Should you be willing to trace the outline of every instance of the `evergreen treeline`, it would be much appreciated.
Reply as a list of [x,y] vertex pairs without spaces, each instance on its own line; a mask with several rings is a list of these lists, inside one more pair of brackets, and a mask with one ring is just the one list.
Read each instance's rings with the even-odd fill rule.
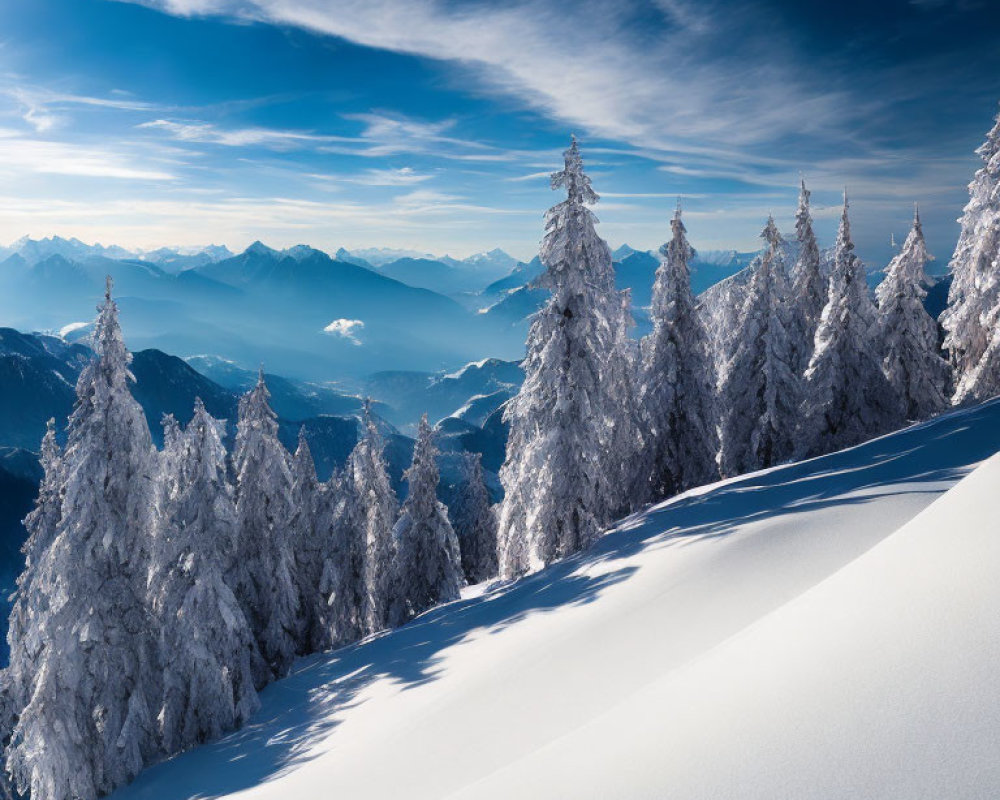
[[[109,282],[94,334],[96,360],[81,373],[64,449],[58,446],[53,421],[41,445],[44,474],[36,507],[27,518],[26,568],[20,578],[8,636],[12,657],[3,677],[0,710],[6,768],[13,788],[38,800],[91,800],[133,779],[144,766],[241,726],[258,707],[258,690],[287,673],[294,657],[348,643],[458,597],[465,578],[458,536],[436,494],[439,479],[433,430],[424,418],[407,478],[410,493],[400,515],[386,470],[381,437],[366,402],[362,435],[343,472],[319,483],[304,434],[293,456],[281,444],[263,375],[241,401],[234,450],[230,459],[224,445],[224,426],[196,399],[192,420],[182,429],[171,415],[164,418],[164,448],[156,451],[141,408],[131,394],[130,354],[125,347]],[[482,541],[496,538],[481,469],[470,459],[462,494],[461,527],[471,578],[478,581],[494,573]]]
[[566,152],[564,170],[553,175],[552,187],[566,189],[567,198],[549,211],[540,256],[546,271],[537,283],[553,292],[529,331],[524,386],[504,412],[511,429],[506,461],[500,473],[505,495],[498,513],[500,575],[513,579],[588,545],[619,512],[725,477],[847,447],[940,412],[949,405],[986,399],[1000,392],[1000,116],[979,153],[985,165],[974,176],[951,269],[954,279],[943,320],[947,360],[939,347],[938,323],[925,310],[927,252],[919,214],[872,299],[851,235],[846,192],[836,243],[825,264],[811,223],[810,194],[803,181],[795,218],[795,246],[789,247],[770,218],[761,234],[764,244],[735,308],[716,310],[709,335],[708,313],[691,291],[689,265],[693,256],[678,206],[654,281],[651,309],[652,329],[636,351],[628,346],[629,317],[615,288],[608,247],[595,232],[596,219],[588,207],[599,200],[583,168],[576,140]]
[[592,206],[597,200],[574,139],[551,183],[567,197],[548,212],[540,258],[547,269],[536,284],[552,292],[528,333],[524,386],[504,411],[510,430],[500,507],[491,508],[478,455],[464,456],[463,477],[450,510],[437,499],[439,478],[433,428],[422,419],[401,509],[389,482],[378,425],[365,403],[360,437],[343,470],[320,483],[304,432],[293,455],[280,444],[264,377],[242,398],[233,453],[226,453],[222,425],[197,401],[188,426],[164,418],[164,449],[156,451],[142,411],[129,390],[132,377],[109,281],[93,334],[97,359],[80,374],[64,449],[51,422],[40,449],[44,474],[36,506],[26,519],[25,563],[7,633],[12,657],[0,690],[0,731],[10,785],[37,800],[92,800],[133,779],[144,766],[242,725],[258,706],[258,690],[286,674],[296,656],[350,643],[458,597],[463,583],[525,574],[588,546],[621,513],[715,479],[845,447],[939,412],[948,404],[984,399],[1000,392],[1000,120],[983,147],[952,268],[955,278],[943,322],[948,361],[939,352],[937,323],[924,310],[926,249],[919,217],[872,299],[852,240],[846,195],[832,260],[824,265],[812,227],[808,191],[803,183],[796,215],[794,264],[773,219],[768,220],[744,296],[712,338],[690,284],[691,248],[678,206],[652,289],[652,332],[637,345],[630,338],[629,295],[616,290],[610,250],[596,232]]

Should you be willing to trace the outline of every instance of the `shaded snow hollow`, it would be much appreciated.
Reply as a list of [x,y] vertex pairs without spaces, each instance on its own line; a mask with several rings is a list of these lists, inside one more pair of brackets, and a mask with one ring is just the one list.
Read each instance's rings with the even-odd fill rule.
[[978,798],[1000,795],[1000,694],[995,681],[1000,655],[1000,534],[1000,457],[961,479],[1000,448],[1000,403],[951,414],[843,452],[705,487],[625,520],[590,551],[507,587],[479,593],[426,614],[403,628],[346,649],[300,661],[290,677],[265,689],[254,725],[153,768],[114,796],[117,800],[176,800],[240,794],[241,798],[660,798]]

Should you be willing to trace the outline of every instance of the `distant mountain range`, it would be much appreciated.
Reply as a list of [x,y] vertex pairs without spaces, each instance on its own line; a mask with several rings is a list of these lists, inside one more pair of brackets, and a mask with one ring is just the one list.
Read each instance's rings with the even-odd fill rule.
[[[59,337],[24,333],[0,327],[0,620],[6,620],[2,602],[9,596],[22,563],[19,550],[25,536],[21,521],[32,506],[40,474],[36,452],[49,417],[55,418],[61,438],[75,401],[75,384],[81,370],[94,356],[84,342],[69,343]],[[500,417],[500,405],[517,390],[523,376],[517,364],[486,359],[449,374],[409,373],[394,383],[389,378],[374,379],[372,385],[386,401],[374,404],[387,443],[386,455],[393,486],[402,496],[406,491],[402,476],[412,457],[412,440],[391,424],[392,419],[407,427],[426,410],[435,422],[445,417],[440,426],[442,498],[450,498],[460,480],[460,452],[468,450],[482,453],[488,484],[498,498],[499,486],[496,473],[503,459],[507,430]],[[212,415],[227,421],[230,447],[235,429],[239,395],[255,382],[257,374],[215,357],[200,356],[185,360],[153,348],[134,352],[132,393],[142,406],[155,442],[162,444],[162,417],[169,412],[185,425],[191,416],[195,397],[200,397]],[[271,374],[266,375],[273,406],[279,417],[279,437],[291,453],[295,447],[300,428],[305,429],[321,480],[343,465],[357,440],[360,398],[334,386],[310,383]],[[5,650],[0,644],[0,664]]]
[[[548,296],[529,284],[543,270],[538,258],[521,264],[499,248],[463,259],[386,249],[338,250],[334,257],[304,245],[277,251],[257,241],[238,255],[219,245],[197,248],[164,248],[141,252],[113,245],[88,245],[77,240],[54,237],[38,240],[25,238],[0,251],[0,321],[16,329],[50,331],[72,342],[86,336],[107,274],[113,275],[128,344],[135,350],[157,349],[191,359],[203,356],[231,363],[251,375],[262,362],[271,371],[322,387],[338,381],[339,391],[356,394],[372,374],[389,371],[448,372],[483,356],[509,361],[520,359],[530,318]],[[648,330],[648,307],[658,256],[625,245],[615,251],[619,287],[632,289],[638,336]],[[696,291],[743,268],[753,254],[709,253],[691,266]]]

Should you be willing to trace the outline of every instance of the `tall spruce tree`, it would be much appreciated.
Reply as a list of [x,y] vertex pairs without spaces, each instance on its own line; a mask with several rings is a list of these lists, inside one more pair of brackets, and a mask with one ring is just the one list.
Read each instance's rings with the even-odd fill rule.
[[948,306],[940,319],[946,333],[944,345],[949,352],[954,371],[955,390],[952,400],[957,404],[985,399],[1000,392],[1000,341],[996,341],[996,324],[1000,315],[1000,114],[978,153],[983,164],[969,185],[970,198],[961,219],[962,230],[950,266],[953,279],[949,293]]
[[615,434],[616,421],[627,419],[621,410],[626,367],[620,345],[620,327],[624,322],[622,298],[615,290],[611,253],[595,229],[596,218],[587,206],[599,200],[585,172],[575,138],[564,154],[565,168],[551,177],[552,189],[565,188],[568,198],[548,211],[540,258],[545,268],[536,285],[551,290],[550,298],[534,318],[527,340],[526,377],[519,394],[508,403],[503,417],[510,425],[506,460],[500,472],[505,494],[499,518],[500,571],[507,579],[529,572],[590,545],[623,502],[623,437]]
[[352,488],[344,476],[335,471],[325,485],[321,486],[318,497],[316,531],[320,544],[320,570],[317,591],[317,616],[313,645],[318,650],[340,646],[360,639],[363,634],[361,611],[364,605],[365,576],[364,567],[365,543],[361,537],[363,529],[352,517],[359,509],[353,499]]
[[606,383],[609,396],[616,411],[610,418],[611,429],[607,453],[609,474],[615,478],[610,501],[611,520],[638,508],[644,501],[645,477],[636,467],[642,461],[638,458],[650,441],[643,422],[643,412],[640,402],[640,384],[641,356],[639,343],[630,337],[629,332],[635,325],[631,312],[631,290],[627,289],[619,293],[619,315],[617,321],[612,316],[614,339]]
[[796,234],[799,250],[792,274],[790,331],[795,371],[800,377],[807,367],[814,348],[815,334],[828,298],[828,282],[822,273],[820,250],[813,230],[810,209],[811,192],[807,189],[803,178],[801,182],[798,208],[796,212]]
[[790,334],[790,310],[787,303],[788,287],[783,255],[783,240],[770,217],[761,235],[766,243],[766,249],[753,275],[739,321],[736,351],[725,369],[719,400],[722,411],[720,465],[723,476],[731,476],[774,465],[792,457],[796,446],[796,431],[801,393],[800,380],[795,371],[794,350]]
[[164,482],[150,582],[151,605],[159,620],[163,653],[163,697],[158,716],[164,751],[170,754],[217,737],[245,722],[259,705],[254,685],[254,664],[260,658],[249,624],[224,576],[234,548],[236,536],[236,513],[226,473],[226,455],[219,423],[209,415],[199,397],[195,402],[194,414],[184,433],[173,430],[167,446],[172,452]]
[[436,461],[438,454],[433,431],[425,413],[420,422],[412,463],[405,475],[408,485],[408,493],[394,531],[395,549],[392,596],[389,611],[390,625],[397,626],[438,604],[458,599],[463,580],[459,543],[448,517],[448,510],[437,498],[439,471]]
[[[348,552],[359,549],[362,575],[360,606],[357,613],[362,636],[385,629],[388,617],[388,606],[392,584],[393,552],[393,529],[399,514],[398,501],[390,483],[383,454],[384,444],[373,417],[370,400],[366,399],[363,406],[362,435],[348,460],[345,479],[350,505],[347,515],[353,542],[348,548]],[[351,579],[354,569],[352,560],[343,579]],[[349,584],[345,592],[353,591]]]
[[291,521],[292,541],[295,558],[295,579],[298,593],[299,617],[299,652],[304,653],[315,652],[325,639],[320,620],[324,600],[320,596],[319,588],[323,567],[323,532],[320,526],[320,505],[322,500],[315,465],[303,425],[300,429],[297,447],[291,463],[293,516]]
[[364,567],[365,543],[361,537],[363,530],[354,517],[358,504],[354,502],[351,485],[343,476],[335,472],[321,489],[317,515],[317,529],[323,541],[323,560],[319,583],[319,611],[317,626],[316,649],[321,650],[355,642],[365,634],[361,614],[365,596],[365,572]]
[[839,227],[828,301],[817,330],[815,349],[806,373],[803,431],[800,447],[807,455],[818,455],[851,446],[894,429],[903,419],[901,404],[895,391],[882,372],[879,345],[881,339],[874,307],[868,293],[863,264],[854,253],[854,245],[851,239],[846,191],[843,211]]
[[[12,654],[17,647],[18,655],[0,675],[0,753],[8,746],[18,716],[30,699],[28,693],[36,663],[41,658],[44,641],[43,632],[34,627],[34,622],[45,617],[48,592],[37,590],[35,583],[42,557],[55,538],[61,516],[64,478],[61,472],[62,453],[56,438],[54,419],[49,419],[40,450],[40,459],[43,475],[34,507],[24,520],[27,537],[22,548],[26,566],[17,580],[17,589],[8,625],[7,638]],[[7,774],[0,769],[0,796],[13,795],[13,787],[8,785]]]
[[30,635],[12,635],[11,668],[30,677],[26,705],[19,713],[6,761],[18,789],[36,800],[94,799],[133,779],[158,751],[152,705],[159,692],[156,624],[145,602],[154,494],[154,450],[142,410],[129,391],[131,355],[124,344],[109,280],[94,332],[95,361],[81,373],[77,386],[77,401],[69,423],[67,444],[57,471],[62,508],[54,537],[33,568],[29,583],[39,602],[32,602],[23,625]]
[[477,584],[496,576],[498,572],[497,553],[497,535],[496,516],[491,505],[490,496],[484,481],[480,453],[467,452],[462,454],[462,478],[455,497],[449,508],[450,519],[459,541],[462,567],[466,581],[470,584]]
[[950,370],[948,362],[939,355],[937,323],[927,312],[923,302],[927,292],[924,286],[929,282],[924,267],[929,258],[926,248],[919,212],[915,210],[912,228],[901,249],[888,266],[885,278],[875,290],[884,346],[883,370],[903,403],[906,417],[911,420],[925,419],[943,409],[947,403],[946,394]]
[[718,449],[715,407],[715,376],[706,332],[691,289],[689,264],[695,253],[687,240],[679,203],[671,223],[672,239],[660,248],[662,259],[656,272],[651,309],[653,329],[642,342],[642,382],[640,400],[649,433],[649,443],[643,454],[641,468],[643,479],[640,485],[643,500],[664,498],[717,478],[716,454]]
[[270,395],[261,368],[256,386],[241,398],[234,455],[237,527],[236,555],[231,583],[253,632],[266,669],[255,677],[258,687],[285,674],[292,663],[297,647],[298,592],[294,580],[295,565],[290,524],[292,516],[292,482],[287,452],[278,439],[278,426],[275,414],[269,404]]

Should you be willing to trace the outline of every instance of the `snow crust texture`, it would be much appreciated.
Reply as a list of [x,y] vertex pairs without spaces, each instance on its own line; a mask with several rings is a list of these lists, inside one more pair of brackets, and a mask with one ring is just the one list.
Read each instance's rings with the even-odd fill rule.
[[175,800],[236,795],[247,800],[320,796],[380,798],[504,797],[755,798],[983,798],[1000,793],[1000,765],[995,756],[1000,700],[995,690],[995,665],[1000,654],[999,588],[994,573],[1000,550],[995,524],[1000,461],[994,458],[962,482],[963,477],[1000,447],[1000,403],[946,415],[849,450],[696,489],[624,521],[589,551],[516,582],[435,609],[402,628],[342,650],[300,662],[290,677],[265,689],[254,725],[154,768],[114,796],[119,800]]

